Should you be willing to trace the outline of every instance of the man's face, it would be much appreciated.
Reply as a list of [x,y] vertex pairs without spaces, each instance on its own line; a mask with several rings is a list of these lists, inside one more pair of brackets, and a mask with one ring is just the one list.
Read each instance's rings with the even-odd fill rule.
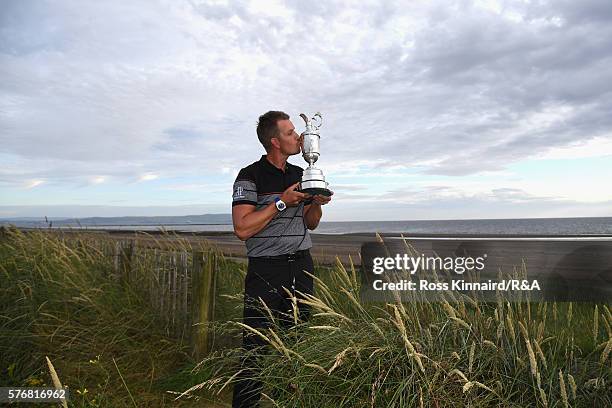
[[299,135],[296,132],[294,126],[290,120],[280,120],[276,123],[279,129],[279,136],[275,138],[279,141],[281,153],[288,156],[292,155],[299,154],[301,149],[301,143]]

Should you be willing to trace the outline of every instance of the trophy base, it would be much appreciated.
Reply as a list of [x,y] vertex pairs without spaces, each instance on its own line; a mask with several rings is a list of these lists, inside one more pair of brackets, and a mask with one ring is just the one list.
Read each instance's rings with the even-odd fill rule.
[[300,182],[300,191],[312,195],[317,195],[330,196],[334,193],[328,188],[328,183],[324,181],[320,180],[309,180]]
[[303,192],[312,195],[312,196],[317,195],[327,196],[328,197],[332,195],[332,194],[331,190],[324,188],[308,188],[310,189],[305,189],[301,191]]

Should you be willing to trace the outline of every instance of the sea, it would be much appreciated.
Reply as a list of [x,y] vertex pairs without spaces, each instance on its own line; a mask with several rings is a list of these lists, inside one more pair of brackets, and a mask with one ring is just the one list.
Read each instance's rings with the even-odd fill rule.
[[[541,236],[570,235],[612,235],[612,217],[582,217],[578,218],[543,218],[497,219],[449,220],[397,221],[357,221],[335,222],[322,222],[314,232],[320,234],[373,233],[435,234],[498,235],[537,235]],[[197,224],[159,225],[145,225],[141,226],[132,224],[107,226],[101,225],[85,227],[91,229],[136,230],[153,231],[161,229],[189,232],[233,231],[232,224]]]

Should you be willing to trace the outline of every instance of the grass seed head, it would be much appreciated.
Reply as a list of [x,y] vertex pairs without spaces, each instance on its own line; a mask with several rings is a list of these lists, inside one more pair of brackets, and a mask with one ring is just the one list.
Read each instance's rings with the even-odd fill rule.
[[577,386],[574,377],[570,374],[568,372],[567,377],[568,375],[568,380],[572,394],[572,399],[575,400],[576,398]]
[[561,370],[559,370],[560,391],[561,396],[562,398],[563,404],[565,408],[569,408],[569,404],[568,399],[566,387],[563,374]]

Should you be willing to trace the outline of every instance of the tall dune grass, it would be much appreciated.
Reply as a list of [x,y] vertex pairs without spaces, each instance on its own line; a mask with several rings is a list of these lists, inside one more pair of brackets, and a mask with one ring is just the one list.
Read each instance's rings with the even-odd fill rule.
[[[114,276],[113,257],[104,253],[106,246],[115,244],[102,238],[70,234],[39,232],[33,231],[25,233],[15,229],[4,228],[0,235],[0,386],[39,386],[50,383],[45,361],[45,355],[52,360],[63,382],[71,388],[72,406],[134,406],[132,394],[140,406],[174,406],[187,404],[177,404],[162,383],[182,368],[192,364],[188,354],[188,345],[167,336],[163,322],[155,315],[137,281],[126,284]],[[173,243],[178,248],[186,243]]]
[[[612,406],[612,316],[610,304],[542,303],[512,303],[501,297],[491,304],[463,296],[437,303],[415,302],[363,303],[360,299],[360,281],[354,266],[338,264],[333,268],[317,268],[315,275],[315,295],[306,299],[314,314],[308,322],[301,321],[299,315],[288,316],[296,321],[293,328],[282,330],[276,324],[255,334],[265,338],[269,346],[254,351],[260,362],[265,405],[284,407],[389,407],[498,406],[587,407]],[[113,259],[104,253],[105,239],[3,229],[0,240],[0,385],[40,385],[47,380],[45,355],[52,360],[63,382],[70,385],[74,406],[174,406],[191,405],[187,395],[208,396],[211,391],[227,399],[236,377],[241,327],[240,323],[244,267],[225,262],[218,277],[217,323],[209,326],[216,334],[217,350],[194,367],[185,345],[167,335],[162,322],[149,305],[136,280],[127,285],[113,278]],[[156,245],[191,251],[189,242],[163,236]],[[172,391],[191,389],[175,402]]]
[[[481,407],[501,406],[510,407],[595,407],[612,406],[612,316],[609,304],[509,302],[500,295],[495,303],[482,303],[470,297],[460,295],[441,302],[415,301],[365,304],[359,301],[360,285],[354,266],[346,267],[339,262],[332,272],[315,277],[315,294],[303,301],[312,307],[313,315],[307,323],[297,319],[293,328],[283,330],[273,321],[268,329],[254,329],[237,322],[227,322],[225,329],[234,328],[237,336],[242,327],[265,340],[267,347],[252,351],[258,358],[261,371],[259,378],[265,384],[263,399],[268,406],[289,407],[435,407],[458,406]],[[234,348],[215,352],[199,364],[209,375],[207,380],[185,391],[186,395],[201,389],[216,391],[228,389],[234,383],[240,349]]]

